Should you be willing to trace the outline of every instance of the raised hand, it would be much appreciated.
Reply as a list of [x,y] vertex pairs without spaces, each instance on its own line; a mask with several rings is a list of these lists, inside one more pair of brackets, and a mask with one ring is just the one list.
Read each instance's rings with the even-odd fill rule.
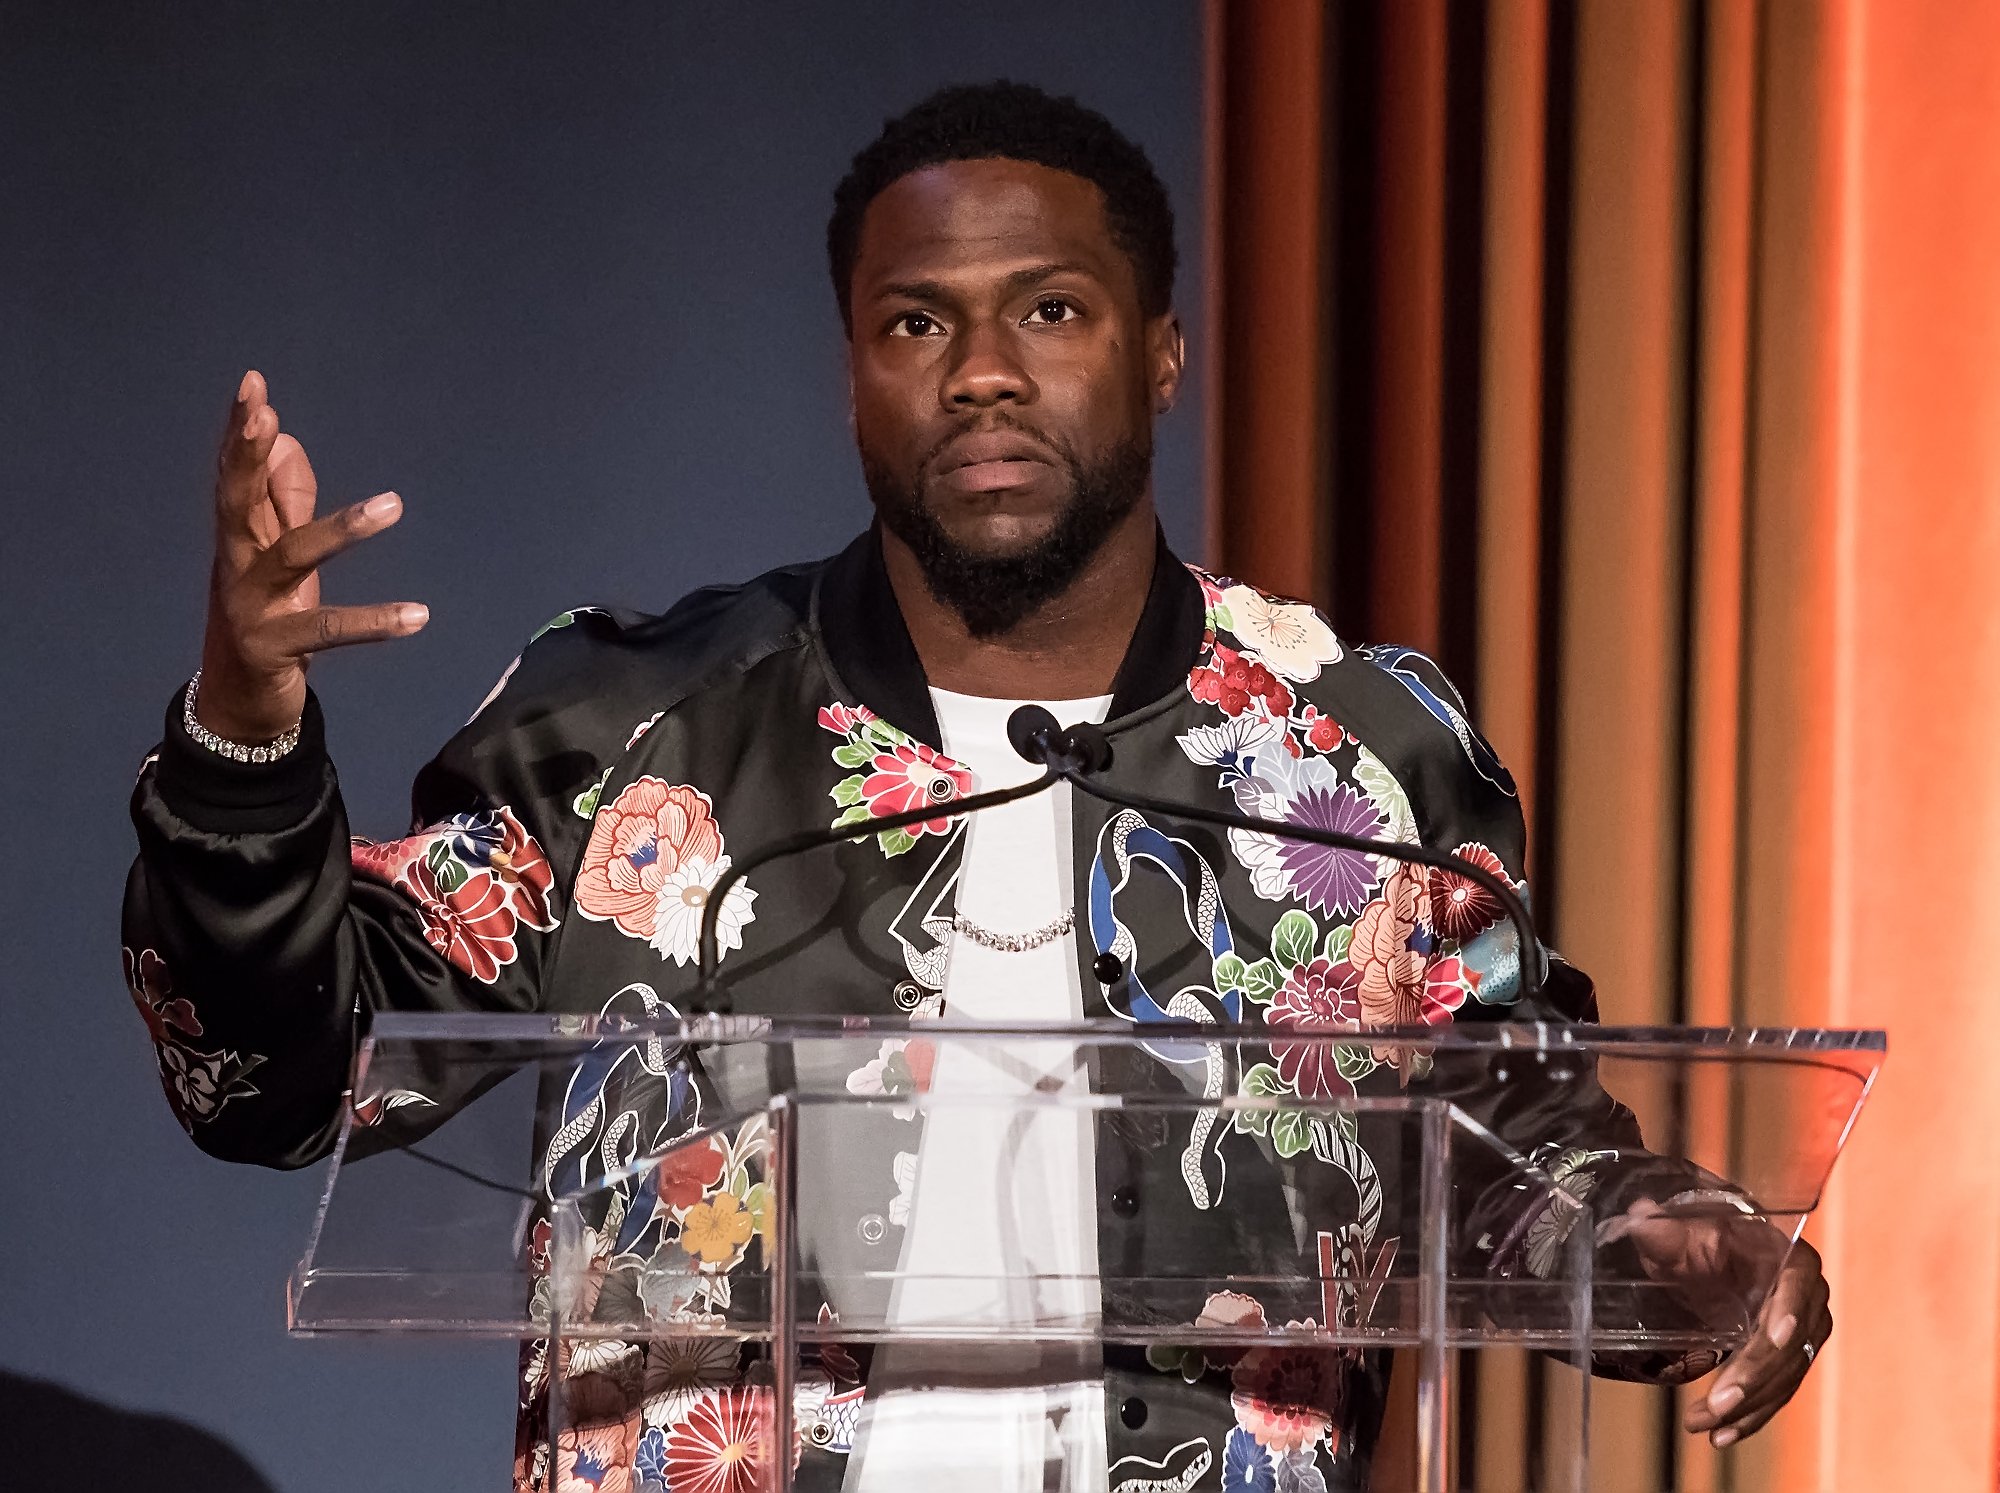
[[318,484],[301,443],[281,430],[262,375],[252,370],[241,381],[221,443],[215,496],[216,538],[196,716],[206,729],[230,741],[251,745],[275,739],[297,722],[304,708],[307,664],[314,653],[328,648],[405,636],[420,630],[428,619],[427,607],[412,602],[327,607],[321,603],[318,566],[329,558],[393,525],[403,512],[400,497],[388,491],[326,516],[314,517]]

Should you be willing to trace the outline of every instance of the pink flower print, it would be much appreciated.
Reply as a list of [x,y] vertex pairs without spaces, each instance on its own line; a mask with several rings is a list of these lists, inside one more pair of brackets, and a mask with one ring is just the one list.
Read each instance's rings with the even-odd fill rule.
[[[1320,958],[1294,970],[1274,999],[1265,1020],[1273,1028],[1310,1028],[1359,1022],[1362,1013],[1359,974],[1349,963]],[[1324,1040],[1272,1041],[1271,1052],[1281,1077],[1306,1100],[1351,1093],[1354,1086],[1335,1068],[1335,1046]]]
[[[878,818],[914,811],[930,805],[942,806],[971,792],[972,772],[924,744],[911,741],[877,753],[861,788],[871,817]],[[942,815],[908,827],[911,835],[942,834],[949,830],[950,816]]]
[[649,940],[654,933],[659,890],[664,879],[688,861],[714,862],[722,856],[723,840],[706,795],[687,785],[671,785],[647,775],[626,786],[613,804],[598,809],[575,883],[574,901],[585,917],[612,922],[628,936]]
[[1232,1405],[1237,1422],[1261,1445],[1282,1456],[1314,1447],[1323,1437],[1336,1447],[1347,1396],[1347,1359],[1338,1353],[1289,1344],[1251,1349],[1232,1370]]

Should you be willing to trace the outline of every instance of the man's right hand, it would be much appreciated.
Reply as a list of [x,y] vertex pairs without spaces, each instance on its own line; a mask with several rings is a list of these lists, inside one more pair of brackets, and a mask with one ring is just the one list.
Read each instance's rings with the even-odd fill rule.
[[252,370],[242,379],[221,445],[215,494],[216,540],[196,715],[203,727],[228,741],[251,745],[273,740],[297,722],[304,709],[308,659],[320,649],[411,635],[428,621],[427,607],[414,603],[323,607],[317,571],[323,561],[395,524],[402,512],[401,499],[391,491],[316,519],[317,481],[297,438],[282,433],[262,375]]

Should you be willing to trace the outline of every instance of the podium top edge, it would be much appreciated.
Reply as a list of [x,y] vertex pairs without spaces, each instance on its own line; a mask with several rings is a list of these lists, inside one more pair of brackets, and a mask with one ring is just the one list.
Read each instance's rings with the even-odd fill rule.
[[[850,1041],[919,1035],[951,1038],[1065,1039],[1097,1044],[1170,1041],[1271,1041],[1272,1030],[1260,1024],[1173,1021],[1136,1023],[1111,1018],[1060,1023],[996,1023],[896,1017],[777,1017],[747,1014],[642,1020],[582,1014],[523,1014],[379,1012],[371,1020],[369,1036],[373,1042],[547,1043],[558,1047],[604,1040],[661,1040],[677,1044],[758,1041]],[[1736,1027],[1615,1026],[1584,1023],[1470,1022],[1438,1027],[1289,1026],[1282,1035],[1291,1042],[1307,1039],[1390,1041],[1433,1051],[1607,1051],[1633,1050],[1723,1053],[1751,1051],[1764,1056],[1846,1053],[1886,1054],[1888,1033],[1880,1029]]]

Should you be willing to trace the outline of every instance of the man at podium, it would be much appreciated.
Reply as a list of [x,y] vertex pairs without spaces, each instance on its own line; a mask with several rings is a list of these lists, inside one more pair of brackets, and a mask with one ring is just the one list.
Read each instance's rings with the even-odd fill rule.
[[[703,912],[733,857],[804,829],[935,809],[912,824],[762,867],[716,910],[723,968],[739,1012],[1019,1021],[1199,1019],[1261,1022],[1270,1040],[1257,1091],[1304,1100],[1400,1092],[1427,1079],[1418,1053],[1377,1044],[1336,1065],[1287,1033],[1338,1021],[1390,1026],[1595,1015],[1588,981],[1552,955],[1533,1011],[1521,1003],[1525,949],[1478,878],[1245,829],[1216,834],[1054,790],[971,817],[953,803],[1034,776],[1007,730],[1023,704],[1099,726],[1112,747],[1107,783],[1273,822],[1450,852],[1524,890],[1523,822],[1511,780],[1428,658],[1339,640],[1313,608],[1186,565],[1168,550],[1152,510],[1152,426],[1176,402],[1183,366],[1172,209],[1146,157],[1097,113],[1019,85],[948,88],[886,124],[837,188],[826,242],[848,341],[853,423],[875,521],[837,556],[691,594],[658,616],[580,606],[548,622],[414,785],[415,828],[400,840],[352,840],[305,667],[322,648],[404,637],[425,624],[420,604],[324,604],[318,566],[398,520],[394,493],[321,515],[313,470],[254,371],[241,381],[220,452],[215,562],[200,670],[176,696],[132,800],[140,847],[124,903],[124,963],[176,1117],[216,1157],[291,1168],[325,1156],[340,1127],[356,1034],[380,1011],[684,1013]],[[945,1475],[961,1489],[1363,1488],[1384,1403],[1383,1355],[1251,1355],[1209,1367],[1104,1361],[949,1387],[921,1360],[879,1354],[852,1431],[804,1447],[798,1486],[877,1489]],[[1055,1129],[1009,1141],[933,1121],[918,1144],[905,1125],[874,1153],[822,1157],[853,1194],[853,1226],[836,1246],[856,1269],[977,1254],[1010,1209],[1049,1220],[1033,1247],[1049,1274],[1089,1274],[1141,1205],[1153,1230],[1269,1232],[1282,1269],[1318,1278],[1323,1249],[1364,1269],[1383,1247],[1385,1168],[1357,1142],[1293,1153],[1311,1183],[1294,1196],[1267,1182],[1284,1137],[1196,1122],[1149,1148]],[[728,1365],[696,1366],[639,1341],[556,1363],[525,1352],[518,1487],[737,1490],[769,1466]],[[1759,1427],[1795,1389],[1831,1326],[1816,1256],[1796,1249],[1754,1334],[1688,1421],[1721,1444]],[[699,1169],[623,1199],[604,1254],[735,1268],[754,1231],[740,1199]],[[1488,1115],[1496,1131],[1581,1170],[1610,1213],[1658,1203],[1629,1115],[1602,1099]],[[537,1168],[552,1196],[618,1150],[671,1139],[683,1117],[642,1096],[613,1137],[603,1093],[566,1095]],[[1061,1059],[1014,1074],[935,1070],[916,1041],[887,1045],[848,1079],[851,1090],[1082,1082]],[[1545,1269],[1520,1218],[1485,1233],[1494,1271]],[[590,1403],[550,1448],[541,1430],[551,1378]],[[1194,1309],[1239,1317],[1296,1305],[1220,1295]],[[993,1185],[1001,1161],[1032,1179],[1032,1197]],[[1665,1379],[1709,1364],[1626,1365]]]

